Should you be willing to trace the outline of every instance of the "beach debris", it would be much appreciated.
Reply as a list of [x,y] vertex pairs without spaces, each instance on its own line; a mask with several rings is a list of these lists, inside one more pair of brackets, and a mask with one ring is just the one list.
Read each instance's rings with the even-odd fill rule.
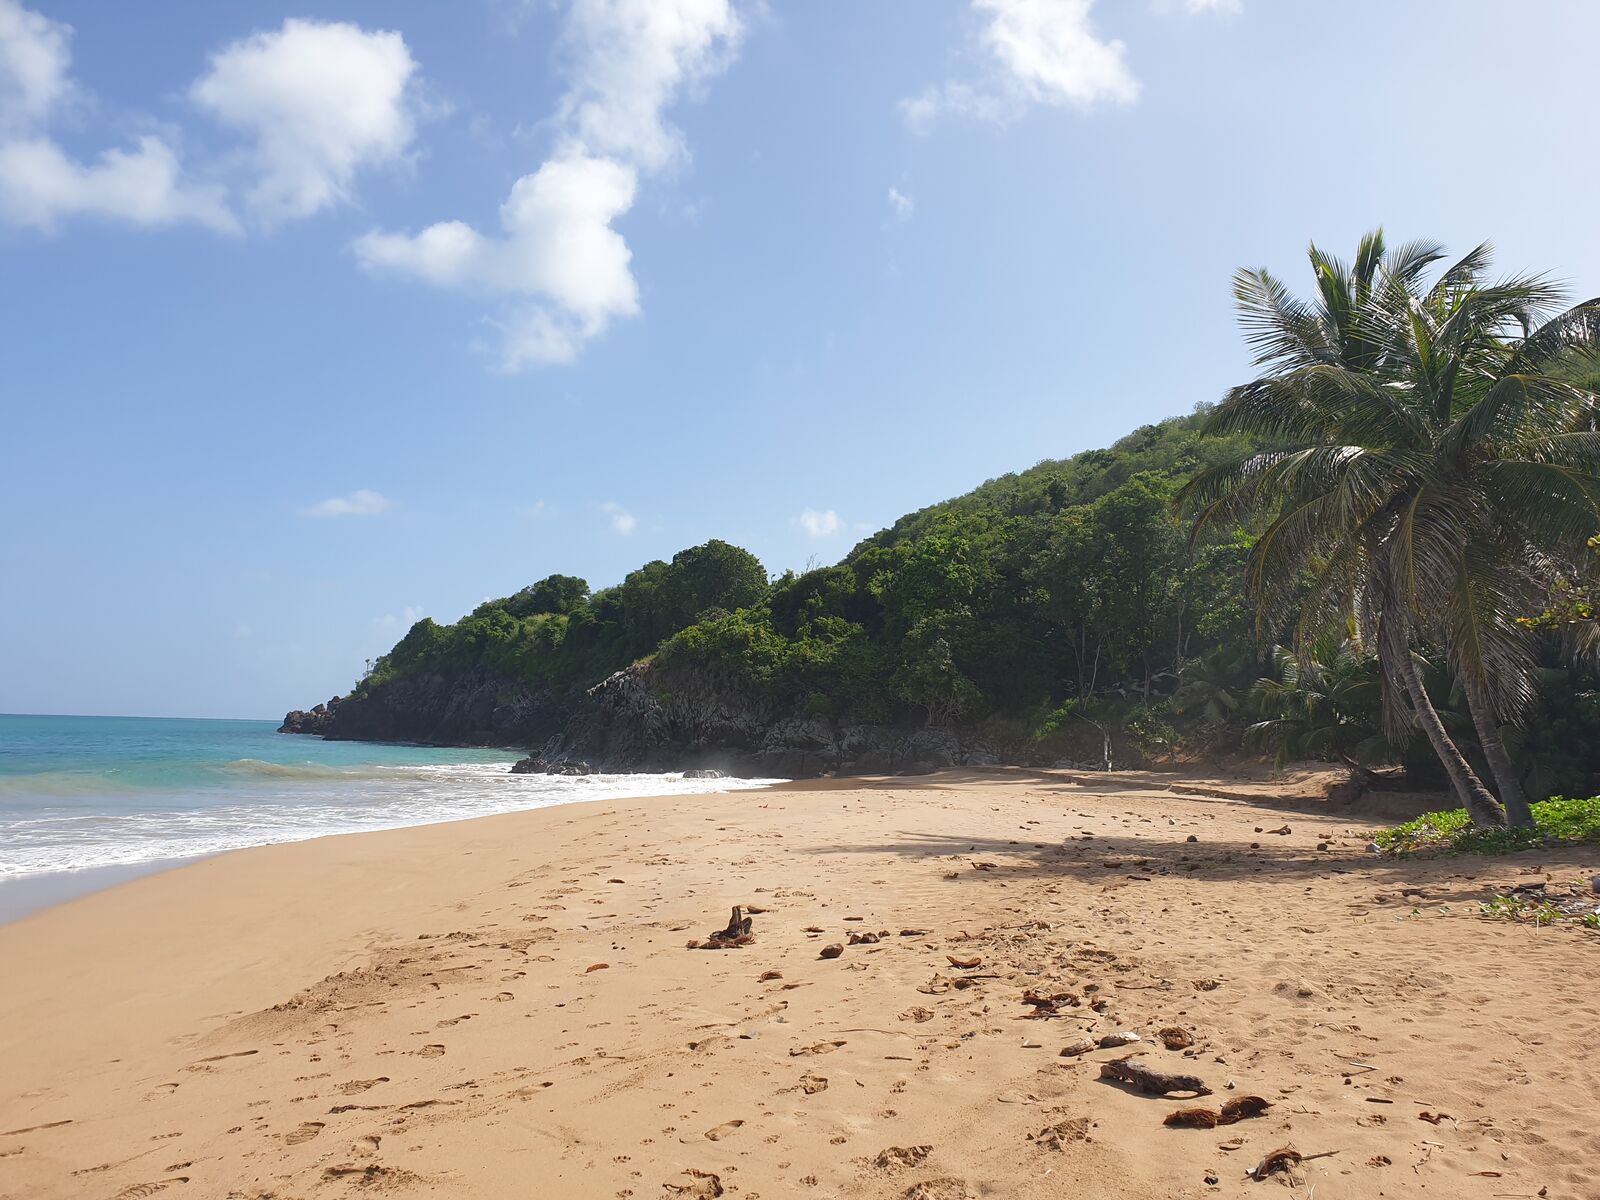
[[832,943],[823,947],[818,956],[823,959],[835,959],[841,956],[844,952],[844,948],[843,944],[837,943]]
[[1424,1111],[1418,1114],[1418,1119],[1436,1125],[1438,1125],[1446,1121],[1453,1121],[1456,1119],[1449,1113]]
[[812,1074],[801,1075],[799,1082],[800,1089],[807,1095],[815,1094],[827,1090],[829,1083],[828,1078]]
[[592,973],[597,971],[609,969],[610,964],[605,962],[600,962],[589,965],[585,970],[585,974]]
[[910,1020],[919,1023],[925,1023],[933,1019],[935,1014],[932,1010],[921,1006],[915,1006],[899,1014],[899,1019],[903,1021]]
[[689,1167],[679,1175],[664,1182],[663,1186],[668,1192],[689,1200],[713,1200],[724,1195],[724,1189],[719,1176],[714,1173],[703,1172]]
[[1166,1072],[1139,1057],[1128,1057],[1101,1064],[1100,1077],[1125,1083],[1147,1094],[1164,1095],[1175,1092],[1185,1092],[1197,1095],[1210,1095],[1212,1090],[1196,1076]]
[[1159,1038],[1166,1049],[1175,1051],[1185,1049],[1193,1046],[1195,1039],[1190,1032],[1180,1027],[1173,1026],[1161,1029],[1158,1033]]
[[1262,1181],[1272,1174],[1281,1171],[1286,1171],[1304,1161],[1304,1156],[1291,1146],[1285,1146],[1270,1152],[1247,1174],[1252,1180]]
[[824,928],[813,925],[804,928],[803,932],[810,934],[819,934],[824,932]]
[[1097,1047],[1107,1049],[1118,1048],[1139,1043],[1144,1039],[1138,1034],[1131,1031],[1118,1031],[1103,1035],[1098,1040]]
[[1220,1178],[1214,1169],[1207,1168],[1203,1176],[1203,1181],[1206,1186],[1216,1186],[1220,1183]]
[[689,949],[720,950],[739,948],[751,944],[754,940],[752,929],[753,923],[751,916],[745,915],[741,906],[736,905],[732,907],[729,922],[723,929],[711,932],[704,940],[691,941],[687,944]]
[[928,1144],[908,1147],[891,1146],[881,1151],[872,1159],[872,1164],[880,1169],[893,1171],[918,1166],[931,1154],[933,1147]]
[[876,944],[880,939],[879,935],[873,932],[859,933],[850,932],[847,939],[849,945],[868,944]]
[[757,981],[764,982],[778,980],[784,978],[782,972],[777,970],[769,970],[761,973]]
[[1218,1110],[1202,1107],[1181,1109],[1169,1114],[1162,1123],[1167,1127],[1208,1128],[1230,1124],[1264,1115],[1271,1106],[1267,1100],[1258,1096],[1239,1096],[1228,1101]]
[[1080,1038],[1063,1047],[1059,1056],[1064,1057],[1077,1057],[1095,1050],[1099,1048],[1096,1040],[1088,1038]]
[[976,969],[982,965],[982,957],[960,958],[947,955],[947,961],[953,967],[964,970]]
[[1088,1134],[1091,1124],[1089,1118],[1079,1117],[1061,1121],[1047,1127],[1036,1134],[1029,1134],[1028,1140],[1044,1148],[1056,1151],[1063,1151],[1068,1144],[1090,1140]]
[[904,937],[911,937],[924,936],[929,932],[925,929],[907,928],[899,930],[899,936]]
[[848,1043],[844,1040],[830,1040],[816,1043],[808,1046],[791,1048],[788,1053],[790,1057],[815,1056],[830,1053]]
[[1210,991],[1215,990],[1221,986],[1221,981],[1214,979],[1204,979],[1202,980],[1192,980],[1192,986],[1198,991]]
[[1267,831],[1269,833],[1277,835],[1286,836],[1290,835],[1292,831],[1290,826],[1286,824],[1279,828]]
[[997,863],[986,861],[975,861],[971,863],[973,869],[980,871],[989,871],[997,868]]
[[1026,1015],[1030,1019],[1044,1019],[1060,1015],[1060,1010],[1064,1007],[1081,1007],[1081,999],[1071,991],[1043,993],[1030,989],[1023,994],[1022,1002],[1033,1007],[1034,1011]]
[[1198,843],[1199,839],[1196,835],[1191,834],[1187,836],[1186,841],[1188,843]]

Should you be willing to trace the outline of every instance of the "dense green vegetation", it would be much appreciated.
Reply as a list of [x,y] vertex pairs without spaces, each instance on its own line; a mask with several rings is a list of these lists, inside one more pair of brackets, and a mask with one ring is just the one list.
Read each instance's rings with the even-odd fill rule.
[[1416,245],[1389,252],[1374,234],[1350,266],[1312,250],[1317,299],[1302,303],[1263,271],[1236,280],[1244,327],[1265,373],[1212,407],[1137,430],[1114,445],[992,480],[961,497],[908,514],[831,566],[770,580],[754,556],[717,540],[643,567],[614,587],[591,593],[584,580],[554,575],[446,626],[422,620],[373,668],[361,691],[412,673],[482,670],[523,685],[579,689],[652,654],[656,686],[763,700],[771,709],[839,723],[966,725],[1024,753],[1119,763],[1234,753],[1404,768],[1429,784],[1449,782],[1479,825],[1529,820],[1526,799],[1600,788],[1600,678],[1593,664],[1597,530],[1600,526],[1600,433],[1595,432],[1600,309],[1588,304],[1546,320],[1555,293],[1539,279],[1489,283],[1482,249],[1426,283],[1437,249]]
[[1475,827],[1465,809],[1428,813],[1412,820],[1377,832],[1373,839],[1382,850],[1402,855],[1423,852],[1501,854],[1545,845],[1549,842],[1600,843],[1600,797],[1573,799],[1557,797],[1531,805],[1532,825],[1507,829],[1484,829]]

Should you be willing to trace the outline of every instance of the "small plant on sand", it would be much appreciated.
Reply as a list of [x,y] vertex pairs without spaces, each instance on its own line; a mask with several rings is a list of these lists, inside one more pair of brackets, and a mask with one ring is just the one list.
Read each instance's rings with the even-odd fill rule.
[[1407,822],[1375,833],[1372,840],[1385,852],[1401,855],[1423,852],[1501,855],[1554,842],[1600,843],[1600,797],[1569,799],[1557,797],[1532,805],[1533,827],[1474,829],[1465,808],[1425,814]]

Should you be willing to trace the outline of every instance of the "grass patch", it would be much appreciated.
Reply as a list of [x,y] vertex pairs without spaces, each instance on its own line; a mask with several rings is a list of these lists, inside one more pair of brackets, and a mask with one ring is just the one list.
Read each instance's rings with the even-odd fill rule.
[[1573,843],[1600,843],[1600,797],[1569,799],[1557,797],[1531,805],[1535,826],[1504,829],[1474,830],[1464,809],[1430,813],[1373,834],[1373,841],[1384,851],[1400,855],[1427,852],[1499,855],[1545,845],[1550,841]]

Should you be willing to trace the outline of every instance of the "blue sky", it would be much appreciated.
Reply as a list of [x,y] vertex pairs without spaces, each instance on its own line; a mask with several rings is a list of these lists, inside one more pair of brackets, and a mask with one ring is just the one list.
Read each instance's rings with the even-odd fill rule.
[[840,558],[862,534],[995,475],[1094,446],[1219,394],[1249,370],[1229,309],[1230,272],[1265,263],[1300,283],[1307,239],[1345,250],[1370,225],[1463,248],[1492,237],[1505,269],[1549,268],[1586,296],[1600,291],[1600,247],[1590,227],[1600,161],[1590,111],[1600,9],[1587,1],[1288,4],[1263,0],[475,0],[331,4],[0,2],[0,711],[269,717],[342,690],[420,614],[444,620],[556,570],[608,585],[639,564],[717,535],[753,549],[772,571]]

